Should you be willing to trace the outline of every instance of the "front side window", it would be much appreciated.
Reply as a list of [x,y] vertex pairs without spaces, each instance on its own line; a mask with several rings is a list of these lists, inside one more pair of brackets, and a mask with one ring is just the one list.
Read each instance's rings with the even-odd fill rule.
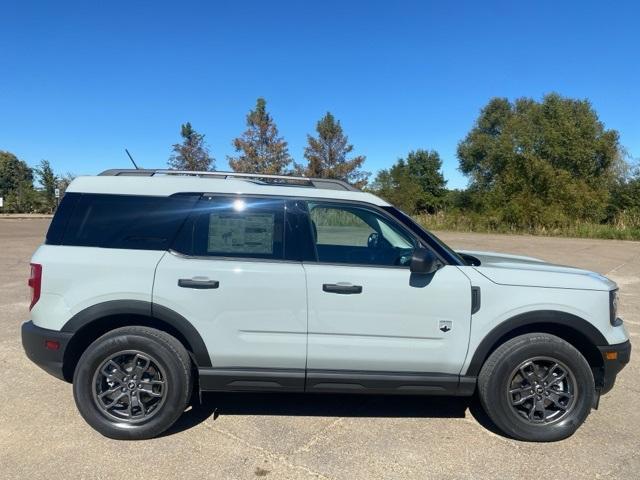
[[272,259],[282,259],[284,248],[284,204],[283,200],[253,198],[212,196],[202,198],[194,210],[194,214],[184,226],[173,248],[181,253],[198,256],[237,257]]
[[361,207],[346,205],[315,203],[310,202],[309,206],[312,234],[314,240],[318,261],[328,263],[338,263],[380,266],[408,266],[414,249],[417,245],[413,237],[393,222],[376,211]]

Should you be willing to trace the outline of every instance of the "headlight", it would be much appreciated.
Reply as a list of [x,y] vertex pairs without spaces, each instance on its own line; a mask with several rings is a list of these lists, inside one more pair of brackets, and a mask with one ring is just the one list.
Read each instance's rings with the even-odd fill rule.
[[610,307],[610,322],[612,326],[617,326],[622,322],[619,322],[617,318],[618,306],[618,293],[617,289],[610,291],[609,305]]

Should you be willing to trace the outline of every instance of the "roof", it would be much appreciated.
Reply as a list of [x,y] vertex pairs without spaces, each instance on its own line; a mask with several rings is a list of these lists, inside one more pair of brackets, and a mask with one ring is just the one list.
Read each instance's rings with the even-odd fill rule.
[[182,172],[163,170],[108,170],[97,176],[79,176],[66,188],[68,192],[164,196],[185,192],[208,193],[253,194],[345,200],[356,200],[380,206],[389,206],[387,202],[372,194],[360,191],[346,183],[338,180],[283,176],[241,174],[230,172]]

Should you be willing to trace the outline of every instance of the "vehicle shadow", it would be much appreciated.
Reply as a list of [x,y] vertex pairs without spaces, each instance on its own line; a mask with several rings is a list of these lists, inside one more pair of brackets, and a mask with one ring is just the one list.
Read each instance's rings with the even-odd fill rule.
[[372,418],[465,418],[469,414],[483,427],[499,435],[504,436],[484,413],[477,397],[441,397],[407,396],[327,394],[229,393],[203,393],[202,402],[194,401],[192,405],[163,436],[182,432],[210,419],[214,421],[221,416],[248,415],[281,416],[367,417]]

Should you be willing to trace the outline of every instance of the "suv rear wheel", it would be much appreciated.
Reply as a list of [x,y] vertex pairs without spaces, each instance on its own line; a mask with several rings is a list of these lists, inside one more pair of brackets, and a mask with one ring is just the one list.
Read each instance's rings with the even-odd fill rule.
[[132,326],[116,329],[100,337],[90,345],[80,358],[73,380],[74,397],[78,408],[85,420],[96,430],[107,437],[118,439],[143,439],[155,437],[171,426],[182,414],[190,397],[192,386],[190,358],[182,344],[167,333],[147,327]]
[[554,441],[566,438],[573,434],[589,414],[594,401],[595,390],[593,375],[590,367],[580,352],[567,342],[551,334],[534,333],[520,336],[507,341],[492,353],[483,366],[478,379],[479,395],[484,409],[493,422],[504,432],[516,439],[528,441]]

